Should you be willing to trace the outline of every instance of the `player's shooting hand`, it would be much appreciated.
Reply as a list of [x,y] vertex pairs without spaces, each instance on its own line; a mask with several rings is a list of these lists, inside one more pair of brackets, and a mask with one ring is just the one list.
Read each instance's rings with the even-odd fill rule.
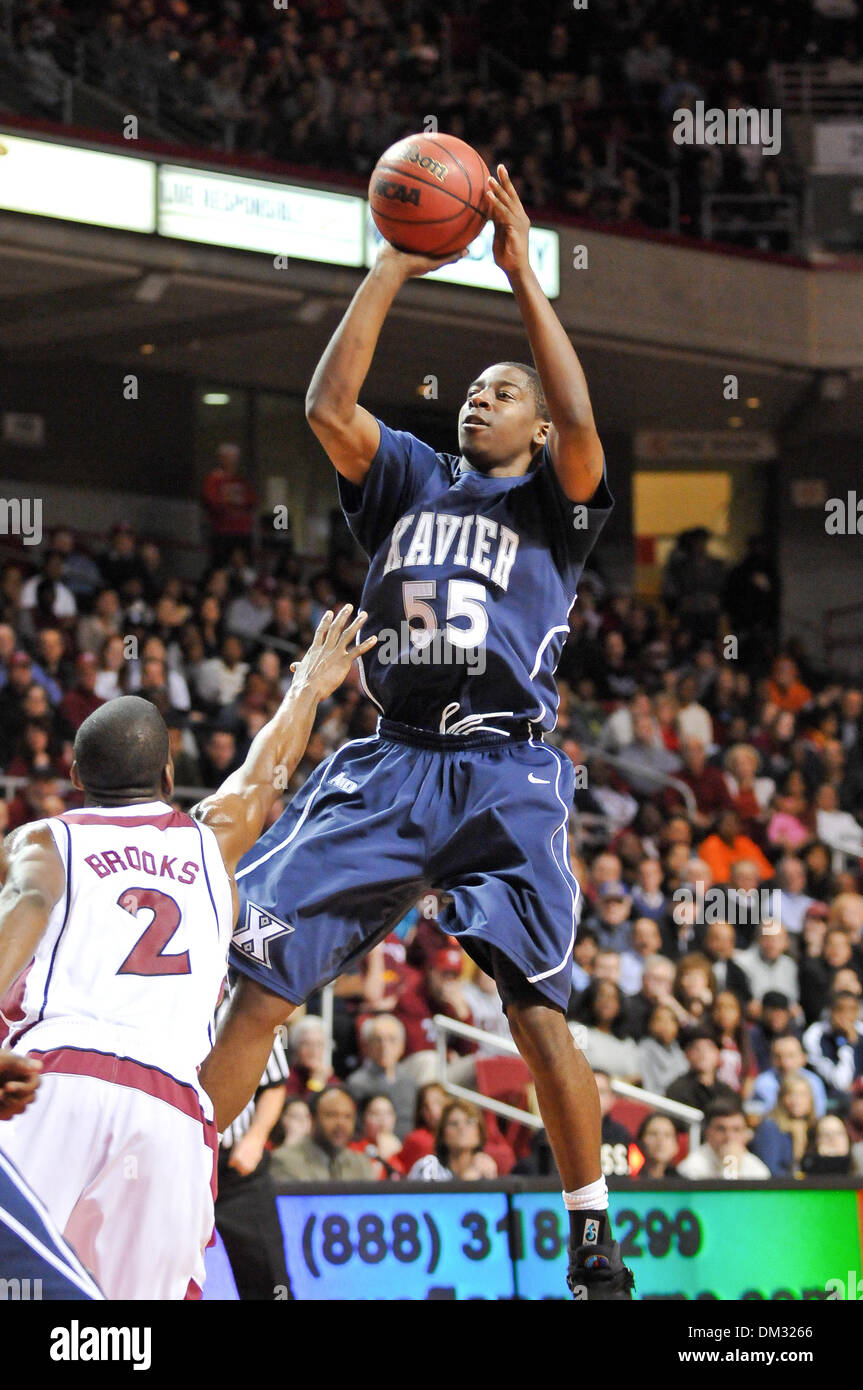
[[384,240],[379,249],[376,260],[376,266],[385,271],[393,273],[402,282],[438,269],[445,265],[455,263],[469,254],[466,249],[441,257],[434,257],[411,253],[402,252]]
[[345,680],[355,659],[370,650],[378,642],[375,635],[359,643],[355,640],[368,615],[361,611],[353,622],[348,622],[353,611],[352,605],[345,605],[337,614],[327,611],[319,623],[311,646],[302,660],[291,665],[295,682],[307,683],[315,690],[318,699],[325,699]]
[[33,1099],[40,1082],[41,1063],[34,1059],[6,1051],[0,1051],[0,1120],[7,1120],[23,1112]]
[[500,163],[497,167],[497,178],[490,176],[486,191],[491,207],[491,214],[495,229],[493,248],[495,262],[507,275],[528,268],[528,243],[530,223],[517,192],[504,165]]

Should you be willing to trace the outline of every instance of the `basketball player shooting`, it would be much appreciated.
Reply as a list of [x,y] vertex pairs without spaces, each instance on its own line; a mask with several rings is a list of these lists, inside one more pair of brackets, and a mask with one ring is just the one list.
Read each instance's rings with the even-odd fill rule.
[[216,1139],[211,1100],[198,1082],[198,1067],[212,1046],[214,1011],[224,982],[229,940],[237,914],[236,865],[260,834],[273,803],[305,751],[318,703],[343,682],[355,658],[372,648],[375,638],[355,643],[364,613],[351,623],[349,607],[324,617],[277,714],[256,736],[242,766],[188,815],[172,810],[173,774],[167,727],[154,705],[134,695],[106,702],[83,722],[76,736],[71,781],[84,792],[84,808],[21,827],[5,842],[5,880],[0,896],[0,999],[18,1072],[7,1053],[0,1083],[3,1152],[18,1174],[40,1198],[51,1219],[110,1299],[178,1299],[201,1296],[204,1249],[212,1235]]
[[613,507],[586,383],[575,351],[528,263],[528,218],[503,165],[487,186],[495,225],[494,258],[510,280],[537,368],[505,361],[486,368],[470,383],[458,418],[459,457],[439,454],[410,434],[392,430],[357,403],[386,316],[402,284],[446,262],[383,246],[316,369],[307,397],[307,418],[339,474],[340,497],[350,528],[371,559],[363,600],[370,629],[381,638],[363,676],[381,714],[377,735],[342,746],[315,773],[237,871],[243,909],[230,955],[242,978],[219,1039],[201,1074],[222,1127],[242,1108],[258,1083],[276,1027],[299,1004],[379,941],[430,886],[447,895],[441,925],[497,983],[514,1038],[531,1071],[543,1120],[562,1176],[570,1222],[569,1286],[578,1299],[628,1299],[633,1285],[609,1226],[607,1190],[600,1163],[600,1109],[593,1072],[571,1038],[565,1018],[579,889],[568,862],[567,825],[574,790],[572,766],[542,735],[554,727],[558,700],[554,678],[583,565]]

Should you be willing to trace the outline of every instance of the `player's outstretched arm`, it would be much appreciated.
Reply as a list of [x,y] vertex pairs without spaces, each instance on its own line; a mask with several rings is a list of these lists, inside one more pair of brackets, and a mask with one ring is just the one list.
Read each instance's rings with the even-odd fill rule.
[[332,693],[345,679],[354,660],[375,646],[376,636],[356,644],[357,633],[368,615],[361,613],[351,622],[352,606],[346,605],[335,615],[326,613],[319,624],[312,644],[302,660],[296,664],[293,682],[277,713],[257,734],[241,767],[231,774],[218,790],[194,807],[191,814],[214,830],[227,869],[232,875],[238,862],[257,840],[276,797],[285,789],[306,748],[319,702]]
[[401,252],[383,242],[374,265],[363,281],[316,368],[306,396],[306,418],[339,473],[355,484],[361,485],[380,445],[380,429],[374,416],[358,403],[358,397],[368,372],[385,318],[401,286],[409,279],[459,259],[463,253],[443,258],[433,258]]
[[523,320],[547,402],[551,421],[548,442],[552,461],[564,493],[571,501],[583,503],[591,499],[602,477],[603,451],[594,420],[586,380],[575,350],[530,265],[528,257],[528,238],[530,223],[504,164],[497,167],[497,179],[490,178],[488,192],[495,229],[493,248],[496,263],[504,270],[511,284]]
[[7,840],[5,846],[5,880],[0,891],[0,998],[4,995],[31,960],[46,929],[51,913],[65,890],[65,871],[52,835],[44,823],[37,822],[19,828]]

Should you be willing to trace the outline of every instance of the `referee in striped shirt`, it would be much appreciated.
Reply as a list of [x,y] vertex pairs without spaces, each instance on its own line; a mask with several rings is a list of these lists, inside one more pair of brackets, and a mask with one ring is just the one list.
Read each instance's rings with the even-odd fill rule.
[[[289,1069],[284,1049],[278,1033],[255,1097],[221,1135],[218,1168],[218,1196],[215,1206],[215,1225],[225,1245],[241,1300],[271,1301],[293,1297],[285,1261],[284,1242],[276,1208],[274,1187],[269,1173],[270,1157],[265,1144],[284,1107]],[[230,994],[228,989],[216,1013],[217,1032],[228,1005]]]

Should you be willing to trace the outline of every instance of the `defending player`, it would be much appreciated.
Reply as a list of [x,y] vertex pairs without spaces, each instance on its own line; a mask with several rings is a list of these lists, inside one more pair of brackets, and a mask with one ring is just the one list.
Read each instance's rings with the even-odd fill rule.
[[216,1136],[211,1102],[198,1082],[197,1069],[213,1043],[213,1015],[225,977],[228,942],[238,907],[234,868],[260,833],[273,801],[305,751],[318,703],[343,681],[355,657],[375,642],[355,644],[361,616],[351,624],[347,606],[336,617],[326,614],[278,712],[255,738],[243,765],[188,815],[172,810],[173,774],[167,727],[153,704],[132,695],[106,703],[83,722],[76,736],[72,780],[84,793],[84,808],[22,827],[6,841],[6,879],[0,895],[0,995],[13,1049],[41,1062],[41,1089],[34,1103],[4,1128],[3,1148],[109,1298],[171,1299],[200,1296],[204,1249],[212,1234]]
[[[438,454],[410,434],[391,430],[357,403],[384,320],[402,283],[443,263],[383,246],[316,369],[307,397],[308,420],[338,471],[342,504],[352,531],[372,559],[363,598],[380,642],[365,674],[368,692],[381,711],[378,735],[345,745],[320,767],[237,872],[245,912],[234,938],[232,960],[244,975],[219,1041],[201,1073],[223,1124],[246,1102],[262,1071],[275,1025],[320,985],[333,978],[386,933],[428,886],[450,897],[441,924],[497,982],[515,1041],[533,1073],[539,1105],[564,1185],[570,1220],[570,1284],[578,1298],[629,1298],[632,1278],[611,1235],[600,1157],[600,1109],[591,1068],[571,1040],[565,1018],[579,889],[568,863],[567,824],[573,793],[573,768],[541,735],[554,726],[557,697],[554,675],[582,567],[613,506],[585,380],[576,353],[528,263],[528,218],[503,165],[490,183],[496,261],[510,279],[538,370],[505,361],[486,369],[470,384],[459,418],[460,457]],[[261,929],[261,911],[284,920]]]

